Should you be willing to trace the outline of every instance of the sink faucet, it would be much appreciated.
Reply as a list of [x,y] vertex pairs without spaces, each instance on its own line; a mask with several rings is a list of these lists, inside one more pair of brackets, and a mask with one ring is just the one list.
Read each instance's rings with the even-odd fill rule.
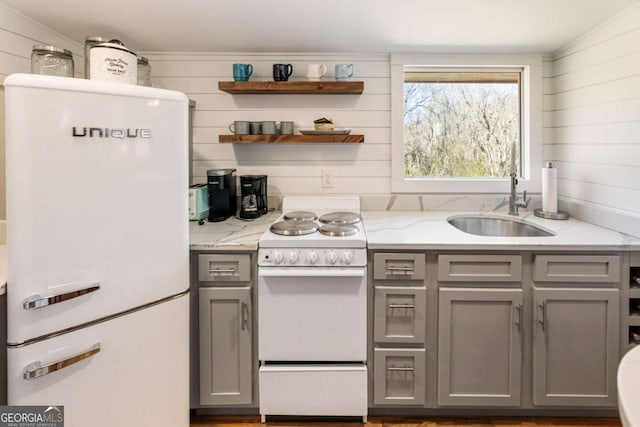
[[514,167],[510,174],[511,184],[510,188],[509,205],[509,210],[508,214],[514,216],[519,216],[518,209],[519,207],[526,208],[530,200],[531,199],[527,200],[527,195],[525,190],[523,193],[523,198],[518,201],[517,188],[518,181],[517,177],[517,173]]

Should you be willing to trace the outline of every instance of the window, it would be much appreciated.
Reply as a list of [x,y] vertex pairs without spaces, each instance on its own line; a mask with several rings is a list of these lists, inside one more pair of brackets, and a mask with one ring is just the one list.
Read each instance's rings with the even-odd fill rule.
[[[392,55],[392,192],[425,192],[502,193],[508,190],[509,174],[514,167],[524,188],[534,186],[539,179],[539,168],[532,168],[541,158],[538,132],[532,130],[532,119],[537,121],[538,115],[531,112],[539,110],[540,84],[533,84],[531,59],[506,55],[489,56],[449,55]],[[539,79],[539,59],[534,78]],[[532,96],[532,86],[536,87],[537,95]]]

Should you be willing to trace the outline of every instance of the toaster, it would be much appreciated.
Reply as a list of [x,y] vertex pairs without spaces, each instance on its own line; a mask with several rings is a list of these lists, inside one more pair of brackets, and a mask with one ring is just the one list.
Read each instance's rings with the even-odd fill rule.
[[207,184],[194,184],[189,187],[189,220],[193,220],[198,221],[207,218],[209,213],[209,201]]

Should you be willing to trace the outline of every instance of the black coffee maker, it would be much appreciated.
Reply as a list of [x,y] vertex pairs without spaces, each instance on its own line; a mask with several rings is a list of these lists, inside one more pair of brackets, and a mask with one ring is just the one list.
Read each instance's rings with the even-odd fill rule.
[[220,169],[216,170],[207,170],[207,178],[209,197],[209,212],[208,221],[213,222],[223,221],[229,217],[235,215],[237,206],[236,195],[236,179],[234,173],[237,169]]
[[267,175],[244,175],[240,176],[241,196],[241,200],[240,217],[246,219],[254,219],[268,212],[267,197]]

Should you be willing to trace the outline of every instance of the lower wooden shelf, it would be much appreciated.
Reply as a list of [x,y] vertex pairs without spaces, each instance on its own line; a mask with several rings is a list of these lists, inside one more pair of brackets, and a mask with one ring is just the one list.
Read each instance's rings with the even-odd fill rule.
[[247,144],[294,144],[317,143],[335,143],[355,144],[364,142],[364,135],[219,135],[219,143]]

